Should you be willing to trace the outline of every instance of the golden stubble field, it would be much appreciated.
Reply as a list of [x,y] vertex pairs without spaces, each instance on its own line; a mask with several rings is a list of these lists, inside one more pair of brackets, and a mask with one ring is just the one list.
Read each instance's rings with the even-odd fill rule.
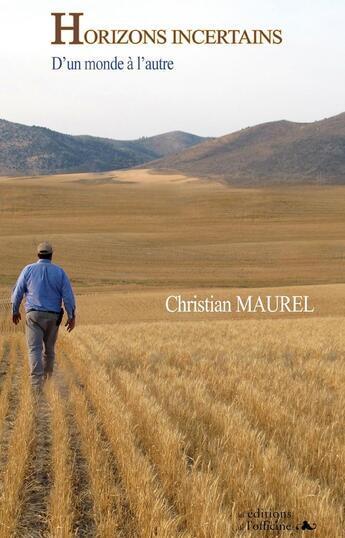
[[[343,279],[345,201],[343,187],[304,187],[245,190],[146,171],[127,172],[21,179],[0,179],[0,322],[0,537],[13,537],[223,538],[269,536],[342,538],[344,521],[345,436],[344,432],[345,356],[344,288]],[[29,386],[23,323],[15,330],[9,321],[8,294],[22,266],[34,260],[34,248],[41,239],[51,239],[56,249],[55,261],[67,269],[77,292],[79,326],[70,336],[61,327],[55,374],[38,401],[33,399]],[[163,307],[166,295],[173,294],[226,297],[229,291],[242,294],[308,294],[317,308],[313,315],[168,314]],[[300,529],[305,519],[317,529],[310,531]],[[268,512],[260,518],[247,515],[259,511]],[[280,530],[267,531],[265,520]]]

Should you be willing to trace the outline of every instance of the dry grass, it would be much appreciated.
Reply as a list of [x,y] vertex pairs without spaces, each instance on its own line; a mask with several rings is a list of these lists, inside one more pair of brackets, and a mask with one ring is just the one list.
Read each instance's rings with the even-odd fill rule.
[[1,358],[1,366],[5,368],[3,375],[6,373],[4,381],[1,387],[0,400],[0,438],[1,436],[6,424],[5,419],[8,414],[10,403],[9,399],[11,391],[13,387],[13,381],[16,368],[17,364],[17,347],[11,344],[10,340],[7,338],[2,338],[3,350]]
[[[99,416],[110,443],[126,489],[131,508],[137,519],[140,536],[155,536],[170,537],[177,536],[177,518],[171,512],[165,500],[159,484],[156,483],[154,470],[135,442],[135,436],[132,430],[130,417],[126,408],[119,398],[108,380],[107,374],[91,363],[87,365],[82,359],[82,354],[73,352],[73,363]],[[71,353],[70,345],[66,341],[66,353]]]
[[343,430],[345,377],[343,372],[344,340],[341,319],[305,319],[298,322],[286,320],[226,323],[208,323],[117,325],[86,327],[72,338],[64,339],[63,346],[71,356],[76,355],[80,370],[86,369],[97,378],[97,389],[119,405],[118,394],[125,403],[128,417],[136,434],[131,442],[140,446],[157,470],[165,495],[181,518],[180,523],[194,536],[236,536],[237,517],[240,512],[260,506],[264,509],[284,508],[293,512],[295,524],[304,519],[317,521],[319,538],[342,535],[343,486],[345,445]]
[[66,417],[65,405],[57,389],[53,383],[49,382],[46,390],[49,404],[51,408],[52,424],[52,436],[51,465],[53,472],[53,482],[50,495],[48,516],[51,535],[58,538],[70,538],[74,535],[73,530],[73,492],[72,488],[73,456],[70,445],[70,439]]
[[23,372],[21,385],[19,389],[20,393],[20,398],[17,415],[15,421],[11,434],[8,448],[6,464],[1,479],[0,516],[1,532],[1,536],[5,538],[14,536],[19,519],[23,498],[23,485],[30,455],[30,450],[33,440],[34,408],[34,402],[31,387],[27,382],[28,368],[26,367]]
[[90,480],[90,484],[93,501],[93,508],[97,537],[102,538],[115,538],[121,534],[118,530],[124,517],[122,513],[121,498],[112,469],[110,451],[109,447],[104,445],[100,431],[99,421],[97,415],[91,413],[84,392],[75,384],[75,380],[70,371],[64,368],[65,374],[68,380],[69,395],[73,414],[76,418],[76,422],[82,438],[82,448],[87,461]]
[[[317,524],[316,538],[342,538],[344,504],[345,442],[343,425],[345,419],[344,318],[316,318],[292,319],[168,322],[95,325],[80,326],[73,334],[62,333],[58,347],[59,367],[53,382],[46,390],[51,412],[52,435],[51,458],[51,481],[44,486],[50,501],[47,515],[51,536],[143,537],[238,538],[244,534],[238,528],[246,519],[239,517],[242,512],[254,509],[291,511],[294,526],[306,519]],[[16,536],[21,509],[21,488],[27,467],[33,416],[30,404],[24,411],[24,402],[29,401],[27,369],[20,383],[14,381],[18,341],[23,345],[23,336],[7,334],[1,338],[1,361],[5,374],[1,387],[0,398],[3,419],[10,411],[13,390],[17,390],[20,402],[13,430],[9,432],[8,456],[3,460],[2,509],[8,536]],[[84,521],[82,529],[74,523],[84,517],[76,506],[76,492],[73,488],[77,471],[74,461],[75,447],[69,431],[71,426],[79,433],[86,474],[85,483],[89,486],[91,519]],[[245,535],[254,538],[256,531],[248,531]],[[291,538],[297,533],[284,533]]]
[[223,495],[218,486],[219,476],[207,468],[202,469],[195,466],[191,470],[191,460],[189,455],[188,436],[182,435],[177,426],[172,424],[165,412],[165,408],[149,395],[145,385],[129,373],[120,371],[112,379],[132,413],[132,419],[135,425],[138,436],[138,442],[142,443],[150,453],[159,473],[167,496],[171,498],[182,515],[184,524],[190,531],[193,536],[206,536],[218,538],[230,535],[231,525],[228,512],[224,510],[222,500]]

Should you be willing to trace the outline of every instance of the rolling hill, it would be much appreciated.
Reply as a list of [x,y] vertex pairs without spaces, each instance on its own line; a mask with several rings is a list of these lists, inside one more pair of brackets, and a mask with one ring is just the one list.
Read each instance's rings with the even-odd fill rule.
[[243,129],[237,132],[203,142],[197,146],[186,149],[180,153],[159,159],[144,166],[156,169],[177,170],[188,175],[220,178],[230,183],[244,185],[287,182],[307,182],[345,184],[345,113],[333,117],[311,123],[296,123],[283,120],[261,124]]
[[0,119],[0,175],[30,175],[49,174],[67,172],[93,172],[127,168],[183,150],[187,147],[197,144],[208,139],[191,134],[179,131],[170,132],[150,137],[143,137],[136,140],[124,141],[86,136],[72,136],[41,127],[23,125]]
[[96,172],[128,168],[147,168],[182,172],[187,175],[220,179],[232,184],[247,185],[294,183],[345,184],[345,112],[336,116],[311,123],[296,123],[284,120],[261,124],[216,138],[205,138],[179,131],[168,132],[155,136],[125,141],[87,136],[75,136],[64,134],[43,127],[28,126],[0,120],[0,175],[32,175],[74,172]]

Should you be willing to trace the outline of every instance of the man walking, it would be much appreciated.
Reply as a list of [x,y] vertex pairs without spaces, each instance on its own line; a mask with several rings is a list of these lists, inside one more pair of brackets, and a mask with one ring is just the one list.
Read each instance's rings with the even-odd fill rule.
[[75,326],[75,300],[72,288],[67,275],[61,267],[52,263],[53,248],[49,242],[42,242],[37,248],[38,261],[26,266],[21,272],[12,293],[11,299],[13,311],[12,319],[14,324],[18,324],[21,318],[19,310],[24,294],[26,298],[25,308],[26,312],[26,335],[28,348],[32,386],[39,390],[42,386],[43,380],[51,375],[53,370],[55,355],[54,349],[58,333],[58,329],[63,316],[62,301],[67,312],[68,318],[66,323],[67,331],[72,331]]

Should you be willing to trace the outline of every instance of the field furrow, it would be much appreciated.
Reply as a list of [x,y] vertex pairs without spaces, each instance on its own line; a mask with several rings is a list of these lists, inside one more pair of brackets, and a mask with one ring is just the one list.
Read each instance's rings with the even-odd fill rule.
[[126,372],[114,370],[115,375],[110,378],[122,395],[125,406],[131,410],[138,439],[145,447],[158,471],[165,489],[165,494],[171,497],[191,534],[196,537],[220,538],[229,535],[231,531],[231,525],[229,521],[229,513],[223,509],[223,496],[218,487],[218,476],[206,468],[202,470],[189,465],[187,454],[188,449],[187,440],[170,421],[163,408],[149,395],[141,382]]
[[73,456],[70,444],[70,438],[66,416],[66,411],[64,402],[55,386],[54,382],[49,382],[46,391],[48,401],[51,411],[51,429],[52,433],[51,448],[52,482],[48,505],[48,523],[51,535],[61,538],[71,538],[74,534],[73,529],[74,517],[73,494],[73,485],[72,481],[73,471]]
[[[88,536],[95,536],[96,528],[93,509],[94,507],[88,463],[83,450],[83,441],[75,417],[75,411],[70,402],[70,389],[60,368],[56,365],[54,377],[46,385],[46,392],[49,397],[53,422],[55,417],[56,436],[55,434],[55,448],[53,434],[52,462],[53,478],[55,475],[55,484],[53,483],[50,496],[50,504],[49,519],[51,528],[61,526],[65,537],[71,535],[81,538]],[[59,492],[61,492],[62,509],[58,509],[55,505],[60,503]],[[61,511],[66,513],[65,523],[62,523]],[[56,497],[58,502],[53,503]],[[62,446],[62,451],[58,448]]]
[[63,359],[61,365],[64,376],[67,381],[71,410],[75,418],[82,442],[81,449],[87,461],[91,491],[93,500],[93,511],[96,528],[95,535],[100,538],[115,538],[121,535],[121,529],[124,525],[124,521],[127,515],[123,513],[123,504],[120,491],[116,483],[109,447],[105,445],[100,432],[100,424],[97,416],[91,412],[84,391],[75,383],[75,377],[67,367]]
[[34,434],[34,419],[35,413],[33,396],[30,384],[27,383],[28,369],[26,361],[25,364],[21,384],[19,384],[19,404],[13,428],[10,437],[7,454],[7,459],[2,478],[2,487],[0,501],[0,514],[1,536],[5,538],[14,536],[17,528],[25,494],[23,490],[23,485],[26,473],[28,468]]
[[85,361],[85,352],[81,343],[76,347],[71,341],[66,339],[64,343],[64,348],[67,354],[73,355],[73,364],[95,409],[98,414],[112,447],[113,453],[123,480],[131,507],[136,516],[140,535],[145,536],[157,536],[169,538],[182,535],[179,529],[179,517],[171,511],[158,482],[154,470],[141,450],[136,445],[131,419],[123,403],[119,398],[111,384],[108,377],[101,367],[93,364],[93,360]]
[[11,391],[15,390],[14,383],[15,374],[18,364],[18,345],[13,344],[11,345],[7,340],[5,349],[6,355],[6,359],[3,359],[1,364],[4,368],[2,371],[2,382],[0,396],[0,439],[1,439],[9,419],[8,415],[10,406],[10,399]]
[[1,348],[0,355],[0,380],[5,375],[8,362],[8,358],[10,349],[10,346],[9,339],[3,336],[0,336],[0,344]]

